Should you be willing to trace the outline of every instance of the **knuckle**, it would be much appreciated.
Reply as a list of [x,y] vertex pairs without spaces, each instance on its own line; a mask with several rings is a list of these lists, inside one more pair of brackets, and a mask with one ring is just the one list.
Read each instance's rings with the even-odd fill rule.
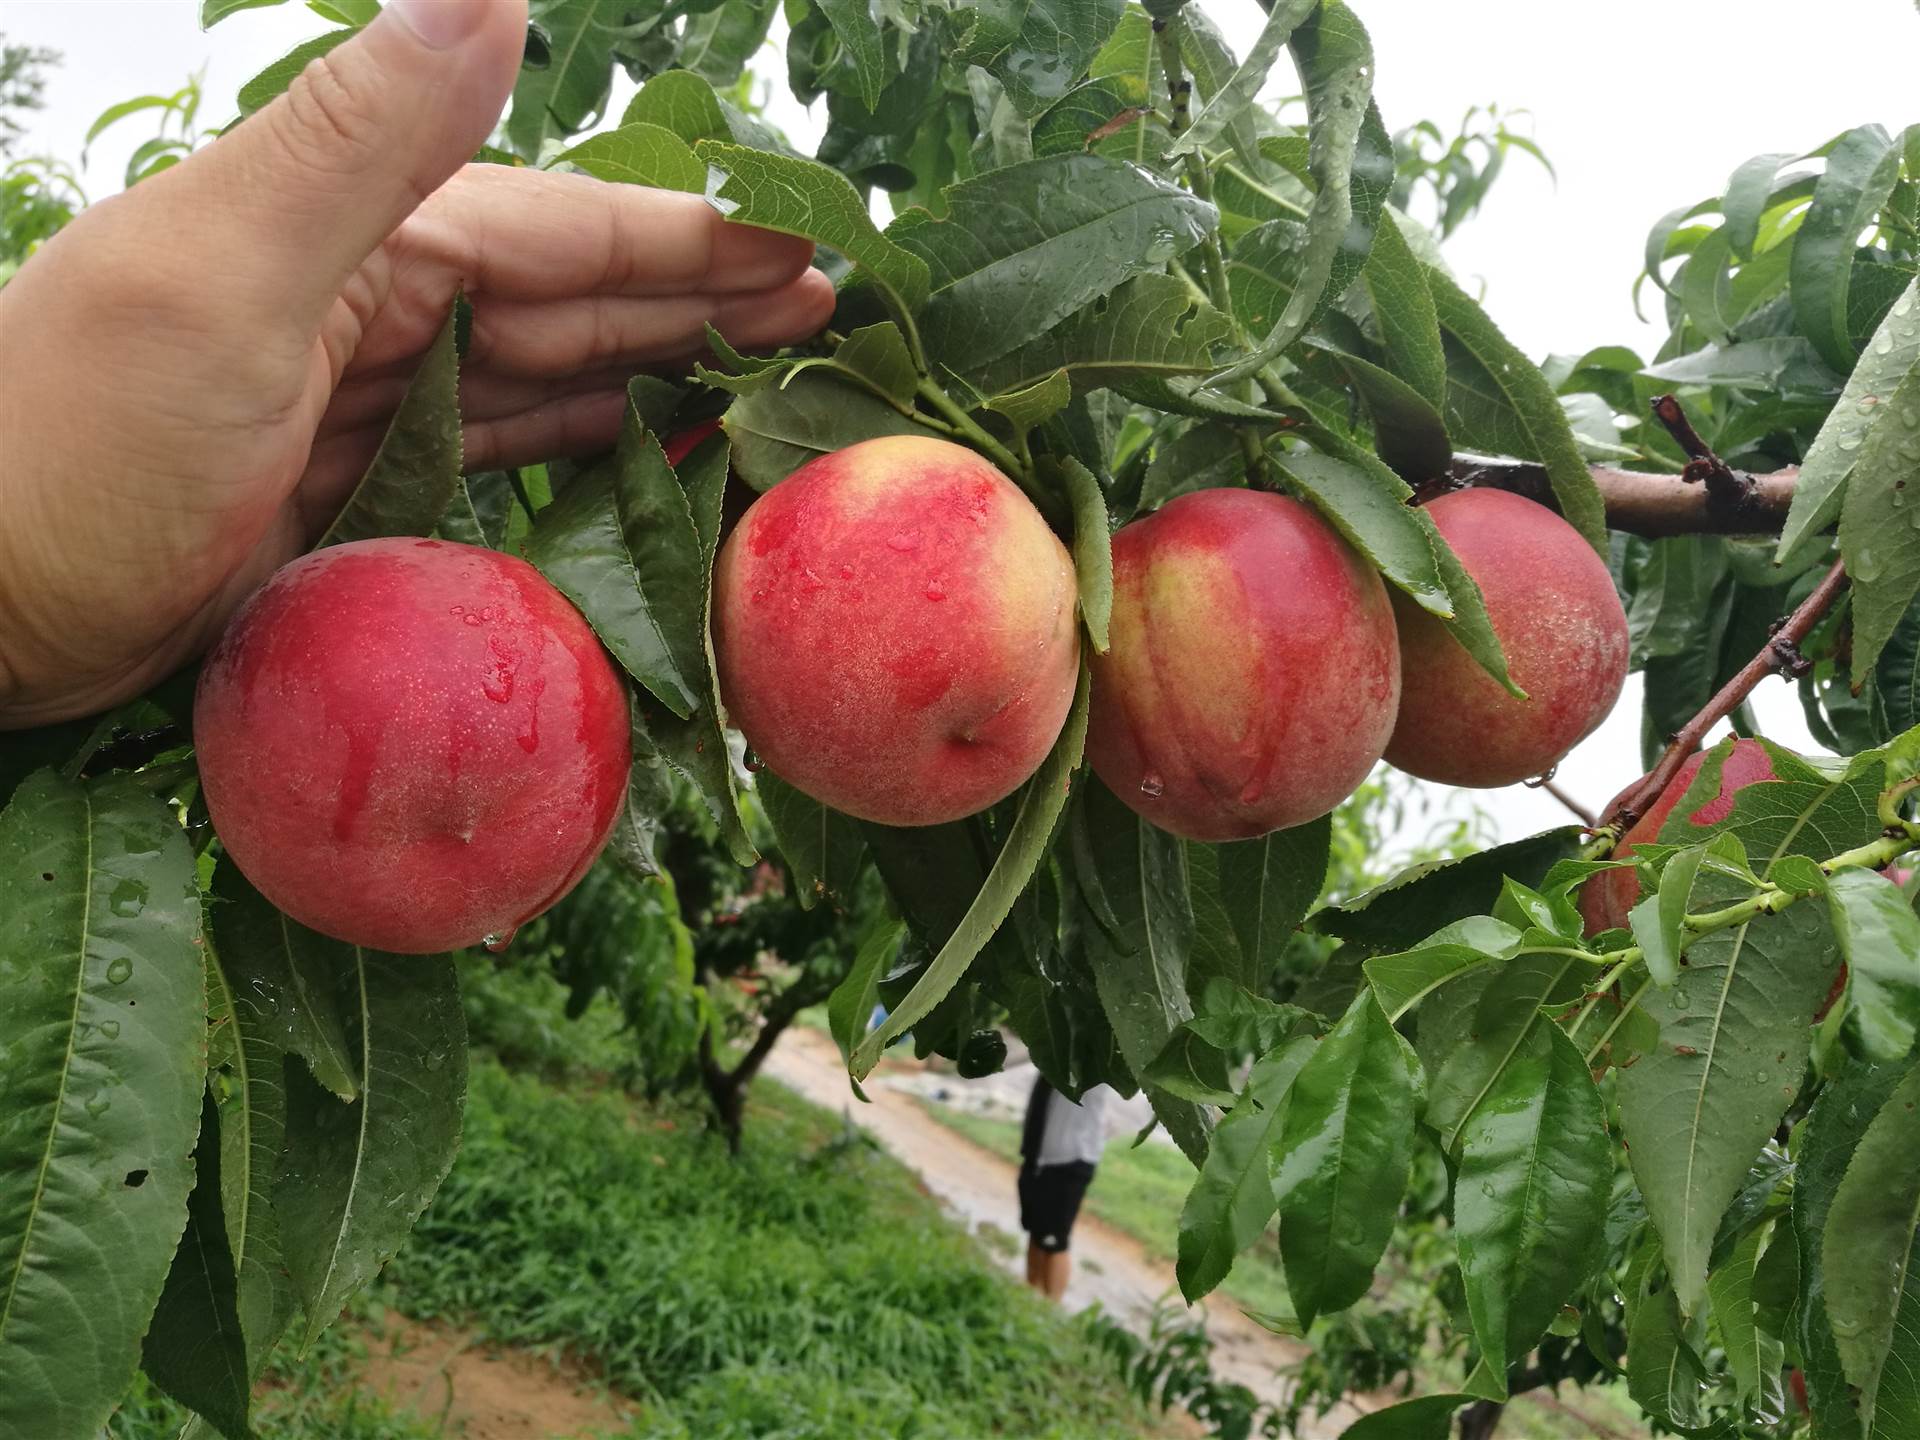
[[335,57],[329,54],[312,60],[293,81],[277,111],[281,117],[278,129],[279,137],[301,164],[332,169],[369,158],[381,149],[384,140],[373,95],[367,95]]

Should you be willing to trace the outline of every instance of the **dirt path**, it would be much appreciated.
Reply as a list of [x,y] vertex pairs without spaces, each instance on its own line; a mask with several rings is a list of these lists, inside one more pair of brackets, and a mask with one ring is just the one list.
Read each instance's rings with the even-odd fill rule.
[[[886,1063],[864,1087],[873,1104],[861,1105],[850,1094],[845,1068],[831,1039],[817,1030],[795,1025],[783,1035],[768,1060],[765,1072],[818,1105],[845,1113],[920,1176],[929,1190],[972,1230],[988,1227],[1019,1237],[1015,1167],[926,1116],[912,1097],[891,1083]],[[1135,1239],[1084,1213],[1074,1229],[1075,1267],[1065,1302],[1076,1311],[1094,1303],[1136,1330],[1143,1331],[1156,1302],[1164,1297],[1179,1302],[1172,1268],[1147,1254]],[[1218,1377],[1239,1383],[1273,1404],[1283,1402],[1286,1386],[1276,1369],[1306,1354],[1304,1345],[1270,1333],[1230,1305],[1194,1308],[1214,1342],[1213,1367]],[[1322,1419],[1302,1422],[1300,1440],[1330,1440],[1374,1405],[1342,1403]],[[1010,1255],[1003,1246],[984,1246],[1007,1270],[1023,1271],[1024,1243]]]
[[442,1429],[449,1440],[590,1440],[626,1434],[630,1412],[588,1377],[562,1364],[527,1352],[490,1345],[478,1336],[447,1326],[417,1322],[390,1313],[380,1334],[367,1336],[368,1357],[357,1378],[360,1387]]

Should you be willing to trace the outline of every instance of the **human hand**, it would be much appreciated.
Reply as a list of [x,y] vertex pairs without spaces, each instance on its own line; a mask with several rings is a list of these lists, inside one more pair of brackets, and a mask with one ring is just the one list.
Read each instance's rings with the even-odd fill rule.
[[632,372],[700,355],[709,321],[741,349],[801,339],[827,322],[834,296],[804,241],[727,223],[699,197],[465,161],[484,143],[514,84],[525,36],[525,0],[395,0],[365,32],[310,66],[287,94],[184,163],[81,215],[0,289],[0,730],[93,713],[138,694],[203,650],[250,591],[318,538],[355,486],[457,290],[467,293],[475,314],[460,387],[468,468],[496,467],[605,448],[617,433]]

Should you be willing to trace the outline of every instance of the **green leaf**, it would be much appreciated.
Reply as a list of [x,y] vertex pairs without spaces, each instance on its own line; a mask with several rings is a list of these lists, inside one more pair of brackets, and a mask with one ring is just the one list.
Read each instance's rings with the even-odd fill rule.
[[1514,1057],[1461,1132],[1453,1216],[1473,1333],[1502,1389],[1507,1367],[1523,1358],[1598,1263],[1614,1168],[1603,1105],[1581,1053],[1556,1025],[1531,1026]]
[[1364,973],[1389,1021],[1396,1023],[1443,985],[1511,956],[1521,944],[1524,932],[1490,916],[1472,916],[1441,928],[1414,948],[1397,953],[1372,957],[1363,963]]
[[[93,122],[83,140],[82,165],[86,163],[86,148],[109,127],[130,115],[152,109],[173,110],[178,102],[179,96],[143,95],[109,106]],[[280,0],[271,0],[272,4]]]
[[1059,369],[1029,386],[989,398],[982,407],[1005,417],[1019,434],[1023,435],[1042,425],[1063,410],[1071,401],[1073,392],[1070,378],[1064,369]]
[[508,472],[495,470],[464,476],[434,530],[436,536],[458,543],[493,549],[508,549],[507,537],[517,506]]
[[[1692,1314],[1704,1293],[1709,1251],[1723,1215],[1760,1150],[1799,1089],[1805,1067],[1809,1025],[1830,985],[1837,956],[1830,923],[1816,908],[1802,905],[1750,924],[1702,935],[1687,951],[1688,963],[1670,990],[1646,992],[1641,1008],[1659,1027],[1659,1043],[1618,1074],[1620,1112],[1632,1166],[1661,1239],[1681,1312]],[[1751,891],[1735,882],[1702,875],[1694,893],[1708,902],[1733,900]]]
[[1323,0],[1313,15],[1292,31],[1288,42],[1306,91],[1310,137],[1309,168],[1317,187],[1306,222],[1307,234],[1292,293],[1282,314],[1252,353],[1215,376],[1222,383],[1254,373],[1287,350],[1364,267],[1378,216],[1393,181],[1393,149],[1371,99],[1374,54],[1365,28],[1342,0]]
[[773,0],[724,0],[717,8],[688,16],[678,52],[678,63],[710,84],[725,87],[737,83],[751,58],[760,51],[766,40],[776,6]]
[[[903,922],[880,917],[871,922],[862,938],[852,966],[846,978],[834,989],[827,1003],[829,1029],[845,1062],[850,1062],[852,1054],[864,1034],[880,993],[877,985],[898,952],[906,928]],[[856,1082],[852,1082],[856,1094],[865,1099]]]
[[1446,398],[1447,372],[1436,307],[1427,283],[1425,269],[1409,245],[1390,207],[1380,218],[1369,257],[1361,276],[1386,351],[1388,368],[1430,404],[1442,407]]
[[[1491,976],[1476,999],[1466,1031],[1442,1059],[1432,1084],[1426,1119],[1451,1149],[1491,1095],[1505,1088],[1507,1071],[1529,1052],[1532,1031],[1551,1024],[1542,1008],[1562,1004],[1577,998],[1589,973],[1584,963],[1555,946],[1550,954],[1528,949],[1524,945]],[[1428,1053],[1424,1039],[1421,1053]]]
[[1462,1393],[1444,1393],[1424,1396],[1394,1404],[1366,1415],[1341,1431],[1340,1440],[1447,1440],[1452,1433],[1454,1413],[1463,1406],[1471,1403],[1478,1397]]
[[1792,246],[1790,293],[1796,328],[1811,340],[1827,363],[1843,374],[1853,368],[1857,354],[1848,323],[1848,297],[1858,237],[1882,208],[1900,175],[1901,153],[1883,127],[1866,124],[1842,136],[1827,156],[1826,170],[1815,183],[1812,198]]
[[1447,925],[1491,911],[1507,876],[1531,884],[1539,883],[1556,862],[1571,857],[1583,842],[1579,826],[1565,826],[1454,860],[1429,861],[1410,866],[1382,884],[1349,901],[1315,912],[1312,926],[1323,933],[1374,948],[1405,947]]
[[221,1144],[218,1110],[210,1094],[204,1097],[199,1142],[195,1151],[196,1179],[188,1200],[186,1227],[142,1346],[142,1367],[162,1392],[209,1420],[230,1440],[248,1440],[251,1376],[237,1301],[237,1276],[222,1207]]
[[977,896],[922,976],[881,1027],[868,1036],[855,1051],[850,1067],[856,1081],[872,1071],[886,1045],[927,1015],[954,987],[1009,913],[1038,866],[1065,803],[1070,778],[1079,763],[1085,739],[1090,684],[1088,671],[1083,663],[1073,704],[1059,739],[1041,767],[1023,789],[1015,818]]
[[316,978],[347,1018],[358,1098],[349,1105],[320,1087],[298,1066],[286,1067],[286,1148],[273,1192],[283,1258],[306,1315],[303,1344],[311,1344],[347,1302],[397,1252],[449,1169],[458,1146],[466,1087],[466,1036],[451,957],[395,956],[316,937],[311,953],[325,958]]
[[[358,33],[357,28],[330,31],[303,42],[245,82],[237,93],[237,105],[243,117],[251,116],[284,93],[305,67],[312,61],[326,55]],[[203,10],[203,27],[213,22],[205,20]]]
[[1217,349],[1231,343],[1232,325],[1228,318],[1196,296],[1186,284],[1171,276],[1151,272],[1137,276],[1077,312],[1045,334],[967,376],[984,393],[1000,393],[1028,386],[1063,368],[1080,391],[1109,386],[1127,392],[1170,377],[1198,375],[1215,367]]
[[1284,313],[1295,291],[1309,232],[1303,223],[1285,218],[1264,222],[1236,238],[1228,255],[1226,266],[1234,315],[1250,333],[1265,334],[1272,330]]
[[[1754,1228],[1709,1275],[1708,1285],[1714,1317],[1739,1396],[1750,1406],[1757,1405],[1777,1414],[1785,1401],[1780,1380],[1786,1354],[1777,1330],[1763,1327],[1755,1302],[1755,1272],[1761,1248],[1774,1230],[1770,1224]],[[1768,1253],[1792,1254],[1792,1240],[1781,1227]]]
[[[1859,1409],[1859,1397],[1848,1382],[1829,1317],[1829,1291],[1824,1258],[1832,1202],[1867,1131],[1891,1093],[1907,1074],[1906,1068],[1849,1062],[1822,1088],[1796,1138],[1791,1218],[1799,1262],[1800,1293],[1795,1313],[1795,1335],[1806,1379],[1810,1406],[1822,1440],[1869,1440]],[[1893,1373],[1883,1369],[1883,1390],[1902,1370],[1910,1372],[1920,1361],[1920,1332],[1911,1326],[1895,1335],[1902,1363]],[[1920,1275],[1909,1265],[1907,1273],[1915,1320],[1920,1322]],[[1898,1432],[1887,1431],[1881,1440],[1895,1440]]]
[[200,25],[203,30],[208,29],[230,15],[246,9],[267,7],[284,4],[287,0],[202,0],[200,11]]
[[1406,382],[1363,358],[1330,344],[1320,347],[1344,373],[1348,385],[1364,404],[1374,430],[1374,443],[1380,459],[1408,482],[1421,483],[1450,475],[1454,449],[1439,410]]
[[600,180],[699,194],[705,191],[706,168],[680,136],[658,125],[637,121],[596,135],[558,154],[554,163],[564,162]]
[[1191,1304],[1215,1289],[1230,1270],[1236,1256],[1259,1240],[1277,1207],[1271,1175],[1272,1153],[1289,1088],[1319,1042],[1310,1037],[1299,1037],[1259,1059],[1253,1067],[1243,1096],[1216,1128],[1205,1159],[1185,1201],[1179,1223],[1176,1271],[1183,1297]]
[[1866,1129],[1830,1204],[1822,1257],[1826,1279],[1825,1303],[1845,1375],[1862,1392],[1862,1413],[1874,1434],[1876,1399],[1895,1338],[1895,1328],[1908,1308],[1908,1282],[1920,1231],[1920,1066],[1911,1068]]
[[1174,156],[1202,153],[1253,101],[1293,33],[1317,8],[1320,0],[1278,0],[1268,11],[1267,19],[1246,57],[1223,84],[1215,90],[1167,152]]
[[1082,465],[1070,456],[1063,459],[1060,466],[1072,504],[1074,523],[1073,556],[1077,577],[1081,611],[1094,651],[1105,654],[1108,649],[1108,632],[1113,599],[1113,582],[1109,523],[1104,497],[1097,479]]
[[688,719],[709,702],[710,680],[704,630],[706,595],[702,549],[683,490],[654,438],[630,404],[614,461],[582,474],[539,516],[524,549],[528,559],[578,607],[622,666],[680,719]]
[[364,476],[319,543],[323,546],[380,537],[428,533],[446,510],[460,486],[463,456],[459,402],[459,362],[455,336],[458,300],[419,365]]
[[766,491],[812,459],[866,439],[884,435],[934,435],[885,401],[830,374],[822,366],[800,370],[782,383],[763,385],[735,399],[722,422],[733,447],[733,467],[741,479],[756,490]]
[[42,770],[24,781],[0,817],[0,1053],[6,1057],[6,1124],[0,1128],[0,1434],[93,1440],[126,1390],[186,1218],[205,1069],[205,992],[194,856],[174,816],[132,777],[116,776],[81,784]]
[[[1085,941],[1098,995],[1124,1057],[1136,1075],[1146,1073],[1177,1027],[1193,1015],[1186,975],[1194,928],[1181,842],[1141,820],[1096,779],[1089,777],[1072,823],[1074,870],[1088,914],[1083,921]],[[1205,1155],[1204,1120],[1199,1108],[1151,1087],[1147,1092],[1163,1125],[1197,1165]]]
[[1018,114],[1031,119],[1061,97],[1082,74],[1113,33],[1125,9],[1124,0],[1027,0],[1017,5],[978,7],[978,13],[991,18],[994,34],[983,57],[973,59],[1001,81]]
[[1434,549],[1415,511],[1405,503],[1411,492],[1392,475],[1366,470],[1333,457],[1297,448],[1274,458],[1277,465],[1325,518],[1391,582],[1423,608],[1446,619],[1454,616],[1453,604],[1440,573]]
[[925,210],[909,210],[889,227],[887,236],[922,258],[929,267],[933,290],[922,322],[929,353],[957,371],[971,373],[1042,335],[1133,276],[1156,269],[1200,243],[1218,224],[1212,206],[1142,168],[1096,154],[1054,155],[978,174],[947,189],[949,217],[941,221]]
[[1851,998],[1850,1022],[1857,1028],[1863,1053],[1869,1060],[1892,1063],[1908,1055],[1920,1030],[1920,917],[1897,885],[1881,875],[1858,870],[1842,870],[1829,877],[1828,897],[1832,921],[1848,971]]
[[817,0],[819,11],[827,20],[852,63],[855,83],[854,90],[867,110],[875,110],[888,80],[888,68],[881,30],[867,0]]
[[798,791],[768,770],[761,770],[754,784],[781,851],[793,873],[797,899],[803,909],[811,909],[821,896],[842,907],[851,905],[853,884],[865,857],[866,842],[857,822]]
[[[1920,362],[1916,364],[1881,407],[1885,413],[1862,445],[1860,458],[1847,483],[1840,519],[1839,544],[1853,587],[1852,680],[1857,687],[1871,675],[1880,654],[1920,594],[1920,468]],[[1903,301],[1920,309],[1920,299]]]
[[1650,1242],[1643,1245],[1628,1268],[1625,1290],[1628,1343],[1626,1365],[1629,1394],[1648,1414],[1665,1426],[1693,1431],[1703,1423],[1702,1399],[1707,1379],[1704,1364],[1688,1340],[1688,1333],[1671,1284],[1659,1268],[1659,1246]]
[[587,128],[604,110],[612,83],[615,43],[627,19],[628,0],[554,0],[542,8],[538,17],[549,38],[549,61],[543,68],[522,68],[504,126],[507,143],[527,160],[537,160],[546,141]]
[[1443,582],[1454,609],[1453,618],[1447,622],[1448,631],[1476,663],[1507,692],[1517,698],[1525,698],[1525,693],[1512,679],[1507,668],[1502,647],[1485,606],[1484,596],[1477,583],[1468,573],[1424,509],[1416,509],[1415,513],[1427,535]]
[[860,195],[840,172],[810,160],[760,151],[716,140],[701,140],[694,147],[699,158],[725,173],[716,197],[731,206],[728,219],[810,239],[842,254],[881,290],[904,329],[927,303],[932,281],[925,261],[879,232]]
[[1294,1081],[1275,1145],[1274,1189],[1280,1214],[1281,1255],[1290,1295],[1303,1326],[1322,1313],[1344,1308],[1365,1294],[1392,1232],[1409,1176],[1416,1106],[1414,1077],[1418,1065],[1369,990],[1362,989],[1337,1025],[1324,1037]]
[[294,1314],[294,1298],[285,1274],[271,1194],[285,1133],[285,1070],[289,1054],[301,1056],[322,1084],[345,1100],[357,1095],[357,1071],[347,1048],[344,1020],[325,981],[329,973],[320,938],[286,920],[229,862],[216,867],[210,915],[215,951],[209,977],[213,1023],[233,1026],[234,1042],[221,1065],[220,1137],[224,1216],[237,1279],[237,1307],[246,1342],[249,1375],[256,1377]]
[[1246,963],[1251,988],[1263,993],[1293,935],[1325,884],[1330,857],[1332,836],[1332,817],[1325,817],[1249,840],[1224,843],[1212,847],[1217,857],[1221,898]]
[[692,69],[673,69],[651,77],[631,99],[621,117],[621,128],[641,123],[664,128],[689,145],[703,139],[726,139],[733,138],[720,102],[711,85]]
[[835,349],[832,359],[834,367],[853,376],[879,396],[903,411],[912,411],[919,377],[899,327],[889,323],[880,323],[853,330]]
[[1032,140],[1034,156],[1043,157],[1086,150],[1139,162],[1149,143],[1146,128],[1157,120],[1143,104],[1144,88],[1121,81],[1095,79],[1075,86],[1034,121]]
[[1527,356],[1512,344],[1472,298],[1442,271],[1428,266],[1425,273],[1441,329],[1471,366],[1450,368],[1448,424],[1458,438],[1466,439],[1454,413],[1454,390],[1464,384],[1478,388],[1485,398],[1510,413],[1526,443],[1511,447],[1518,457],[1542,462],[1562,514],[1603,555],[1607,547],[1604,501],[1576,444],[1565,412],[1544,376]]
[[1685,923],[1695,877],[1707,852],[1706,844],[1688,847],[1672,857],[1661,874],[1658,890],[1632,907],[1630,922],[1635,941],[1640,945],[1649,974],[1660,988],[1669,990],[1678,979],[1682,948],[1686,935]]
[[1913,607],[1888,640],[1876,665],[1874,691],[1884,716],[1885,734],[1897,734],[1920,726],[1920,607]]
[[1732,254],[1743,262],[1752,260],[1762,216],[1769,205],[1780,168],[1797,158],[1789,153],[1770,153],[1754,157],[1744,162],[1732,172],[1720,202]]

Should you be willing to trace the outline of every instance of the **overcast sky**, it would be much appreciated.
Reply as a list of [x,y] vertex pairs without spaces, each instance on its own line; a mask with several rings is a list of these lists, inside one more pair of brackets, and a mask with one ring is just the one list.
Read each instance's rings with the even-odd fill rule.
[[[1447,244],[1448,258],[1510,335],[1536,357],[1619,342],[1649,353],[1661,336],[1635,318],[1629,297],[1647,229],[1667,210],[1717,192],[1734,165],[1759,152],[1805,150],[1852,126],[1876,120],[1894,130],[1920,120],[1920,21],[1913,0],[1834,0],[1813,9],[1795,0],[1616,0],[1603,7],[1542,0],[1477,0],[1442,6],[1427,0],[1353,0],[1373,39],[1378,60],[1376,94],[1390,130],[1430,117],[1450,132],[1470,105],[1492,103],[1517,112],[1558,169],[1557,183],[1525,157],[1514,156],[1486,209]],[[210,124],[229,118],[232,95],[246,78],[325,26],[300,4],[241,12],[203,35],[194,0],[0,0],[0,30],[12,41],[50,46],[64,53],[26,147],[77,159],[88,124],[109,103],[177,84],[204,66]],[[1561,766],[1560,782],[1587,805],[1598,808],[1639,771],[1637,677],[1612,718]],[[1501,839],[1515,838],[1567,818],[1550,796],[1517,787],[1478,795]],[[1770,679],[1758,697],[1768,733],[1791,747],[1813,748],[1790,688]],[[150,130],[129,120],[124,139],[98,142],[85,178],[94,198],[117,190],[126,155]],[[1264,18],[1253,0],[1206,6],[1242,54]],[[774,88],[773,117],[797,141],[810,144],[822,120],[794,105],[781,80]],[[1298,89],[1284,63],[1268,90],[1276,96]],[[761,70],[784,77],[780,52],[770,49]]]

